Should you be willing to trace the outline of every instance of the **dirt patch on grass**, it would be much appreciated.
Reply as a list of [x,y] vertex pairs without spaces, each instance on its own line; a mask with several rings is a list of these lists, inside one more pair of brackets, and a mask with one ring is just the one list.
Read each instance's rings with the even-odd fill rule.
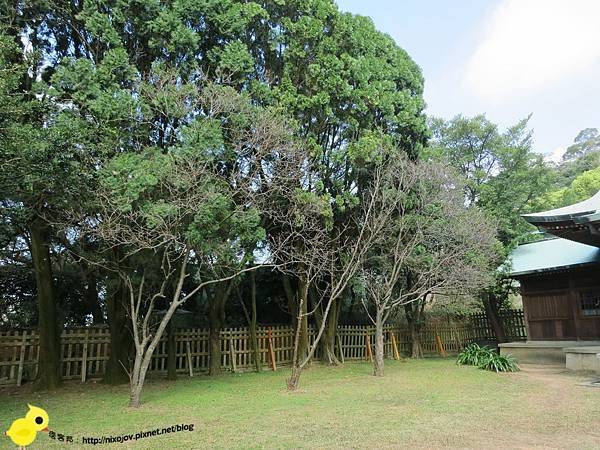
[[504,448],[527,449],[533,448],[556,449],[600,449],[600,420],[598,400],[600,399],[600,390],[583,385],[598,376],[590,373],[578,373],[570,371],[561,366],[539,365],[526,364],[521,366],[521,371],[517,375],[529,388],[523,397],[524,403],[521,411],[515,411],[514,416],[501,425],[507,432],[493,433],[492,436],[499,439],[496,443],[486,445],[487,448]]

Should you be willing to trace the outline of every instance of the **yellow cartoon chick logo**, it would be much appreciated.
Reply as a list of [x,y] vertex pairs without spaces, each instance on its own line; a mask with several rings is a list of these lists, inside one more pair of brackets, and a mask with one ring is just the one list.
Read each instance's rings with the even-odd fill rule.
[[8,431],[4,434],[9,437],[22,450],[36,439],[37,432],[42,431],[48,431],[49,417],[46,411],[41,408],[33,406],[28,404],[29,410],[24,418],[16,419],[11,425]]

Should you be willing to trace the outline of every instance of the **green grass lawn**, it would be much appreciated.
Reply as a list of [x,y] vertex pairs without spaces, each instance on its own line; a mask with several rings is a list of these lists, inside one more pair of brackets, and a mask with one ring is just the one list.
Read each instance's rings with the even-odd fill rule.
[[[274,372],[231,374],[215,377],[180,378],[177,382],[149,381],[143,394],[143,405],[138,411],[127,408],[127,386],[113,388],[98,384],[69,383],[55,393],[28,393],[26,389],[0,391],[0,432],[8,429],[12,420],[23,416],[28,402],[46,409],[50,415],[50,429],[72,436],[78,442],[69,445],[52,441],[46,433],[40,433],[30,448],[93,448],[81,443],[81,438],[130,434],[178,424],[194,424],[194,430],[144,438],[133,443],[99,445],[94,448],[170,449],[179,448],[547,448],[600,448],[600,389],[577,385],[583,378],[563,373],[531,370],[510,374],[498,374],[455,365],[452,359],[427,359],[419,361],[386,361],[386,374],[384,378],[371,377],[371,366],[366,363],[347,363],[344,367],[332,368],[315,365],[304,373],[299,393],[288,393],[285,389],[286,368]],[[14,448],[6,436],[0,436],[0,448]]]

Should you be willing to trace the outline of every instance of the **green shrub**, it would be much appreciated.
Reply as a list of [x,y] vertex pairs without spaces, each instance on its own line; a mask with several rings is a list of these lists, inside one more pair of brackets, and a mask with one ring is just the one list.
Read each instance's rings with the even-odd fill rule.
[[515,372],[519,370],[519,368],[514,358],[510,355],[502,355],[492,351],[487,358],[478,367],[482,369],[499,372]]
[[459,353],[457,360],[457,364],[479,366],[484,360],[488,358],[491,351],[487,346],[481,346],[475,343],[472,343]]
[[467,365],[472,365],[482,369],[499,372],[511,372],[518,371],[519,367],[513,357],[509,355],[501,355],[495,351],[485,346],[481,346],[475,343],[468,345],[458,356],[456,364]]

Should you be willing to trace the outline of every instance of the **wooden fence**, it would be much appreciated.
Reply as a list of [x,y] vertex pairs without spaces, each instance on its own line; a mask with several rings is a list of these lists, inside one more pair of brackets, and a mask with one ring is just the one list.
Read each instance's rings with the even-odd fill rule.
[[[513,310],[502,311],[499,318],[502,323],[505,334],[508,341],[518,341],[527,339],[524,315],[523,310],[519,309],[511,309]],[[476,313],[469,316],[469,325],[473,328],[472,333],[476,340],[487,340],[492,341],[496,340],[496,336],[492,326],[485,313]]]
[[[110,350],[110,335],[107,327],[88,327],[64,330],[61,336],[61,375],[64,380],[76,380],[100,379],[104,373]],[[15,331],[0,331],[0,384],[12,384],[21,385],[23,381],[34,379],[37,375],[39,346],[37,332],[30,330]],[[449,352],[454,354],[471,341],[494,340],[493,330],[483,315],[473,315],[468,321],[457,323],[444,322],[423,327],[419,334],[424,353],[429,354]],[[177,373],[191,376],[207,372],[209,365],[209,334],[207,329],[177,329],[175,333],[175,365]],[[289,365],[292,359],[294,330],[288,325],[283,326],[259,327],[257,333],[261,363],[264,368]],[[228,328],[221,331],[221,365],[224,370],[247,371],[254,367],[249,328]],[[335,349],[337,358],[343,361],[369,359],[374,347],[374,326],[338,326]],[[384,348],[386,357],[394,357],[396,347],[399,353],[409,354],[411,347],[410,331],[405,327],[386,326],[384,334],[385,340]],[[522,311],[510,311],[503,319],[509,338],[521,340],[526,338]],[[159,343],[154,353],[149,370],[151,374],[165,374],[168,369],[167,337],[165,336]],[[309,339],[314,339],[315,329],[309,328]]]

